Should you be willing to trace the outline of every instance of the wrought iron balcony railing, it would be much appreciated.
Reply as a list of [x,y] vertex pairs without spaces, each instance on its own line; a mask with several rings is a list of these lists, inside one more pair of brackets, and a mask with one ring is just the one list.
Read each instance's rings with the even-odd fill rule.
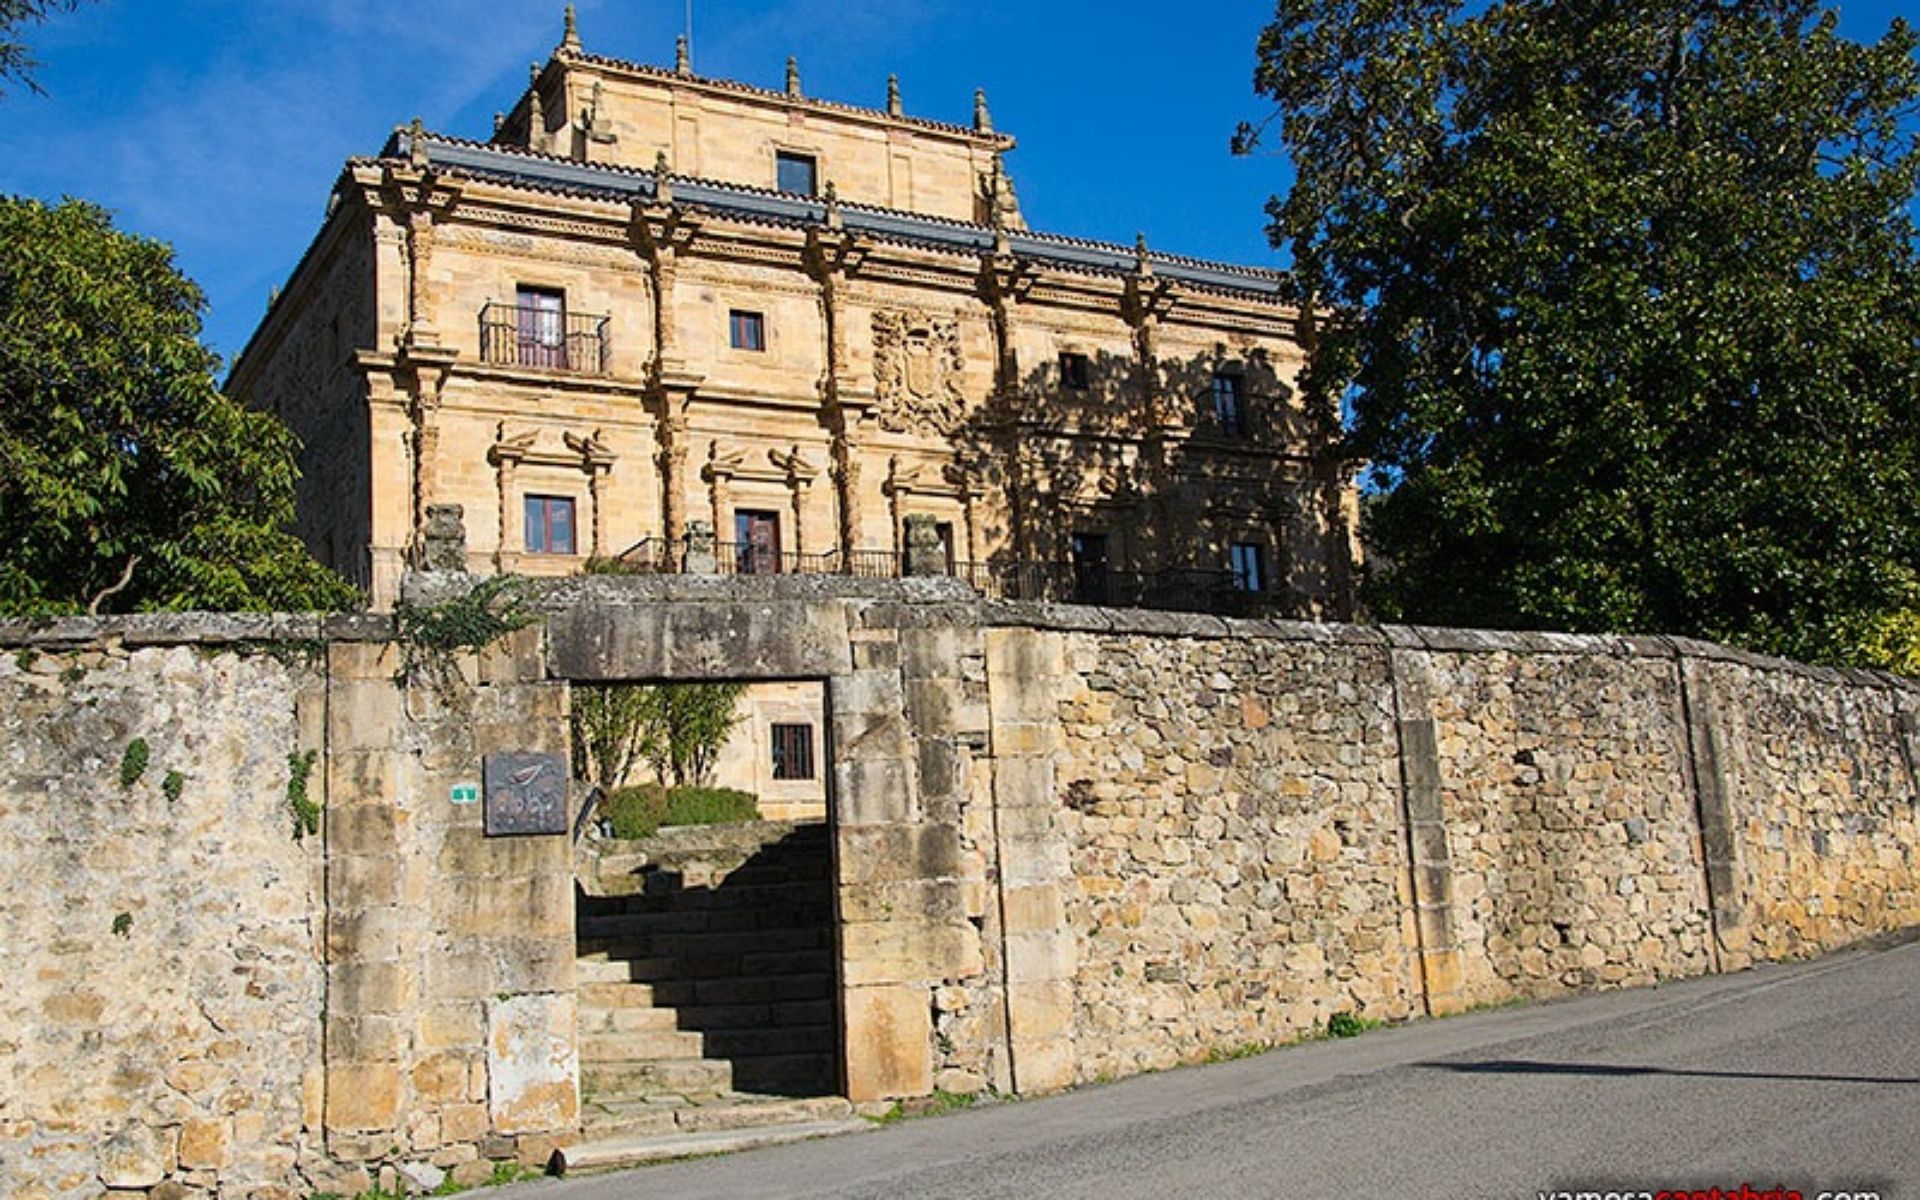
[[492,365],[529,367],[591,375],[606,375],[609,361],[608,332],[610,317],[555,309],[488,302],[480,312],[481,358]]
[[[1176,568],[1154,571],[1131,571],[1082,562],[955,562],[950,572],[987,598],[1208,613],[1227,616],[1252,615],[1272,611],[1275,597],[1239,587],[1231,570]],[[904,556],[885,550],[830,551],[814,554],[784,552],[744,543],[717,542],[704,572],[723,575],[763,574],[844,575],[859,578],[897,578],[906,574]],[[633,546],[607,566],[627,574],[677,574],[688,570],[687,551],[653,536]]]

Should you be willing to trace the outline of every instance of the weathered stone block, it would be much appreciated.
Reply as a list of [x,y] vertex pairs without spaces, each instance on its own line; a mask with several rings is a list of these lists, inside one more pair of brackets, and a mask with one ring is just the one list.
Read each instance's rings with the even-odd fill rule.
[[520,995],[488,1004],[489,1113],[494,1131],[511,1134],[570,1130],[578,1121],[577,1062],[575,1044],[577,1020],[575,998],[572,994]]
[[326,1086],[326,1122],[329,1134],[381,1131],[395,1128],[399,1117],[403,1080],[399,1065],[392,1063],[341,1063],[329,1065]]
[[931,1008],[927,988],[916,986],[852,986],[844,995],[848,1097],[856,1102],[922,1096],[932,1089]]

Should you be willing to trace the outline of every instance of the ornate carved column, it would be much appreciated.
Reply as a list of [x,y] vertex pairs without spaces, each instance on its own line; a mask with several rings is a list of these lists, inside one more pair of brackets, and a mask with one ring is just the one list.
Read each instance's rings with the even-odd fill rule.
[[812,543],[806,520],[806,498],[819,469],[806,460],[796,445],[787,451],[771,450],[768,457],[775,467],[782,471],[791,496],[793,548],[796,555],[807,554]]
[[590,523],[592,557],[606,556],[605,523],[605,481],[616,459],[604,441],[602,431],[597,429],[588,435],[580,436],[569,433],[563,433],[563,441],[570,450],[579,456],[580,467],[588,476],[589,501],[592,508]]
[[441,344],[435,321],[435,296],[430,282],[436,223],[446,219],[460,199],[460,185],[442,180],[430,166],[422,123],[416,118],[409,131],[409,163],[387,168],[378,197],[379,207],[403,229],[407,273],[406,322],[396,347],[395,376],[406,395],[411,427],[412,470],[409,557],[418,566],[422,560],[427,511],[438,492],[439,440],[438,415],[443,389],[458,352]]
[[1193,548],[1176,554],[1171,530],[1189,528],[1173,520],[1167,509],[1168,499],[1176,493],[1173,437],[1188,418],[1176,396],[1166,395],[1158,363],[1158,324],[1179,299],[1170,282],[1155,277],[1144,234],[1137,237],[1135,271],[1127,278],[1121,304],[1122,314],[1132,329],[1139,382],[1139,418],[1136,423],[1142,434],[1135,470],[1136,566],[1165,568],[1176,566],[1175,558],[1188,559]]
[[678,257],[693,245],[701,225],[698,218],[674,206],[671,174],[664,151],[656,158],[653,198],[636,198],[631,209],[630,232],[635,248],[648,262],[653,296],[655,355],[649,369],[649,402],[655,407],[660,441],[660,465],[663,534],[671,547],[681,547],[687,527],[686,500],[688,445],[687,412],[704,377],[690,371],[678,351],[675,312],[675,291]]
[[497,572],[506,573],[517,559],[517,552],[509,550],[512,521],[512,503],[516,490],[517,470],[526,457],[537,435],[533,430],[510,435],[504,422],[496,428],[496,441],[488,452],[488,462],[496,468],[497,506],[497,535],[494,565]]
[[821,382],[822,402],[830,435],[831,474],[835,489],[838,547],[848,570],[859,541],[859,450],[856,424],[870,398],[847,373],[850,366],[842,301],[842,282],[856,271],[866,255],[866,244],[843,229],[834,186],[827,184],[824,226],[809,230],[806,258],[808,270],[819,286],[819,301],[824,332],[823,347],[825,362]]
[[723,530],[728,528],[727,516],[731,506],[731,484],[744,459],[744,451],[722,452],[716,440],[710,447],[708,460],[702,471],[702,478],[709,485],[712,525],[716,538],[720,538]]

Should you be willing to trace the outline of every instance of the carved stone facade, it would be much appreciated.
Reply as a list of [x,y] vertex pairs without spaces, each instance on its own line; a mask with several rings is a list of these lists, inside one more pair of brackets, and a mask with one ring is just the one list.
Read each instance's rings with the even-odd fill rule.
[[390,605],[403,573],[443,546],[427,527],[436,506],[463,507],[469,571],[565,574],[614,556],[647,568],[904,573],[909,518],[925,518],[951,571],[1031,598],[1076,599],[1090,578],[1173,578],[1175,593],[1219,585],[1241,592],[1245,611],[1328,617],[1350,612],[1356,493],[1335,448],[1337,421],[1297,389],[1310,323],[1281,274],[1027,231],[1006,167],[1015,139],[995,129],[982,96],[965,126],[906,116],[896,83],[884,108],[868,109],[807,97],[797,80],[778,92],[694,75],[684,56],[671,70],[598,57],[567,36],[484,144],[403,127],[379,155],[347,162],[319,236],[236,366],[229,386],[248,403],[282,414],[304,441],[299,530],[318,556]]

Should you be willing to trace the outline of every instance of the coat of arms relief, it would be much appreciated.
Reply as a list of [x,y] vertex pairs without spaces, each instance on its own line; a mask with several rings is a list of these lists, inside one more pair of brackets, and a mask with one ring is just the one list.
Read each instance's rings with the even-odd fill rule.
[[879,310],[873,314],[874,358],[878,400],[873,413],[883,429],[896,432],[931,431],[950,436],[963,422],[966,404],[961,384],[965,363],[957,319],[936,317],[918,310]]

